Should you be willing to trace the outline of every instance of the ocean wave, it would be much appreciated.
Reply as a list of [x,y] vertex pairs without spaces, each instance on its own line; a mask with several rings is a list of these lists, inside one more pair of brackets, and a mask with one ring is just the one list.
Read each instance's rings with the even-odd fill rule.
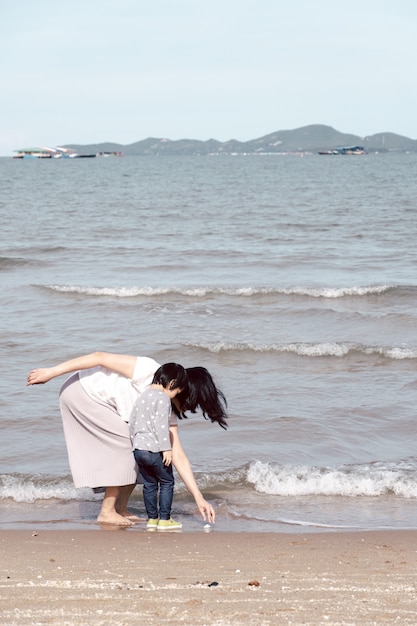
[[24,258],[18,257],[0,257],[0,271],[9,270],[23,265],[27,265],[30,261]]
[[365,465],[356,465],[333,467],[281,466],[254,460],[250,465],[247,474],[247,481],[253,485],[256,491],[266,494],[284,496],[333,496],[356,497],[362,496],[373,497],[391,494],[405,498],[417,498],[417,462],[405,463],[376,463]]
[[296,287],[289,289],[279,291],[286,295],[294,295],[309,296],[315,298],[328,298],[333,299],[351,296],[379,295],[393,289],[393,286],[382,284],[383,285],[343,287],[338,288],[334,287],[326,287],[308,288]]
[[44,475],[38,474],[29,476],[20,474],[4,474],[0,476],[0,500],[11,499],[17,502],[31,503],[40,500],[57,499],[67,501],[76,500],[97,499],[100,497],[94,495],[91,489],[76,489],[73,484],[71,477],[61,477]]
[[200,343],[192,342],[188,342],[184,345],[215,353],[226,352],[250,352],[273,353],[290,353],[305,357],[345,357],[350,354],[356,352],[368,355],[377,355],[394,360],[413,359],[417,358],[417,348],[400,346],[388,347],[390,346],[370,346],[359,343],[349,342],[325,342],[313,343],[297,342],[285,344],[255,344],[248,342],[204,342]]
[[42,287],[60,293],[77,294],[91,296],[102,296],[122,298],[137,297],[153,297],[175,295],[196,298],[202,298],[213,295],[220,295],[240,297],[277,296],[302,296],[316,298],[324,298],[333,299],[354,296],[381,295],[397,287],[385,284],[369,286],[359,286],[334,288],[326,287],[309,288],[305,287],[277,288],[273,287],[218,287],[206,286],[185,288],[173,286],[161,287],[142,286],[120,287],[104,287],[49,284]]
[[258,522],[268,524],[296,526],[328,529],[351,530],[359,528],[358,526],[342,524],[335,524],[302,520],[303,519],[297,519],[283,518],[279,517],[271,520],[269,517],[264,517],[257,515],[252,515],[245,512],[241,512],[230,510],[227,514],[232,518],[238,520],[243,520],[246,522]]
[[[208,490],[214,494],[218,491],[224,493],[228,491],[235,492],[237,487],[252,489],[261,494],[291,497],[314,496],[373,497],[393,495],[407,499],[417,499],[417,458],[402,462],[377,463],[324,467],[296,465],[281,465],[255,460],[242,466],[216,471],[208,470],[195,472],[196,480],[203,491]],[[19,503],[31,503],[44,500],[76,501],[83,502],[100,501],[103,495],[88,488],[76,489],[70,476],[31,475],[13,473],[0,475],[0,501],[9,499]],[[177,481],[175,487],[176,499],[189,498],[188,492],[182,481]]]

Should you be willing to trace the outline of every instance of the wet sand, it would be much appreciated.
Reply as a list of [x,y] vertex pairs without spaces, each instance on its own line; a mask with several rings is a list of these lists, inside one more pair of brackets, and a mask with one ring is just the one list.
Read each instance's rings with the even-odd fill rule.
[[207,532],[131,532],[124,530],[103,530],[94,531],[22,530],[0,531],[1,558],[0,625],[115,626],[165,624],[183,624],[197,626],[250,625],[346,625],[417,624],[417,531],[292,534]]

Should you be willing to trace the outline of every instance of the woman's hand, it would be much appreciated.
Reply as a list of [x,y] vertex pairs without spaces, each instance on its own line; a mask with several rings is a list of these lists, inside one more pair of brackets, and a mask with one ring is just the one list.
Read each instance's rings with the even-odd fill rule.
[[210,523],[215,523],[215,512],[211,504],[210,504],[205,500],[204,499],[200,502],[196,502],[201,515],[204,521],[208,521]]
[[38,369],[35,369],[30,372],[27,378],[26,386],[37,384],[44,384],[50,380],[54,377],[53,368],[42,368]]

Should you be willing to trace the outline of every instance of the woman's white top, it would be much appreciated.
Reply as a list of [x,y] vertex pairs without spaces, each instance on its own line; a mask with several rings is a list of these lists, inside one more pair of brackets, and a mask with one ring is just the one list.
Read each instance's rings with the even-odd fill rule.
[[113,371],[100,366],[97,367],[79,371],[79,376],[80,382],[84,390],[93,400],[111,407],[118,413],[125,422],[129,422],[135,403],[139,395],[152,383],[153,377],[156,371],[161,366],[154,359],[147,357],[137,357],[133,375],[131,379],[117,373]]

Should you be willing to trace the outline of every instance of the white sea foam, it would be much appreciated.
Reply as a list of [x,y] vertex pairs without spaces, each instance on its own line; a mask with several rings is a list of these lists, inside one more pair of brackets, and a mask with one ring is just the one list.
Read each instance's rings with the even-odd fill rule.
[[23,502],[30,503],[39,500],[57,499],[66,501],[73,500],[95,499],[96,497],[90,489],[76,489],[73,484],[71,479],[67,478],[50,477],[39,475],[35,477],[29,477],[22,475],[14,474],[8,475],[4,474],[0,476],[0,501],[9,498],[17,502]]
[[387,291],[393,287],[389,285],[383,284],[382,285],[366,286],[359,286],[336,288],[323,287],[319,288],[305,288],[297,287],[281,291],[288,295],[294,294],[295,295],[303,295],[318,298],[340,298],[348,296],[361,296],[385,293]]
[[358,343],[348,342],[293,343],[285,344],[256,344],[248,342],[209,342],[199,343],[191,342],[184,344],[192,347],[196,347],[213,353],[228,352],[241,352],[246,351],[250,352],[273,353],[292,353],[300,356],[311,357],[323,357],[327,356],[338,357],[344,357],[353,352],[362,353],[366,355],[379,355],[393,360],[412,359],[417,358],[417,348],[412,348],[399,346],[395,347],[379,346],[369,346]]
[[280,517],[272,519],[266,517],[262,517],[258,515],[253,515],[246,512],[242,513],[231,509],[228,513],[233,519],[242,519],[246,521],[254,521],[269,524],[283,524],[293,526],[310,527],[334,529],[355,529],[357,526],[342,524],[326,523],[313,521],[308,521],[300,519],[282,518]]
[[417,498],[417,463],[412,469],[396,465],[378,464],[369,465],[345,466],[334,468],[326,468],[290,465],[286,467],[258,461],[254,461],[250,465],[247,475],[247,481],[253,485],[257,491],[267,494],[285,496],[311,496],[315,495],[352,497],[359,496],[379,496],[387,494],[392,494],[406,498]]
[[207,286],[184,288],[174,286],[164,287],[139,286],[123,287],[104,287],[50,284],[44,286],[50,290],[62,293],[72,293],[93,296],[106,296],[122,298],[144,296],[148,297],[166,295],[181,295],[187,297],[201,298],[210,295],[222,295],[243,297],[284,295],[289,296],[302,296],[333,299],[351,296],[361,296],[382,294],[394,287],[385,284],[370,286],[359,286],[334,288],[326,287],[309,288],[305,287],[277,288],[264,286],[250,287],[217,287]]

